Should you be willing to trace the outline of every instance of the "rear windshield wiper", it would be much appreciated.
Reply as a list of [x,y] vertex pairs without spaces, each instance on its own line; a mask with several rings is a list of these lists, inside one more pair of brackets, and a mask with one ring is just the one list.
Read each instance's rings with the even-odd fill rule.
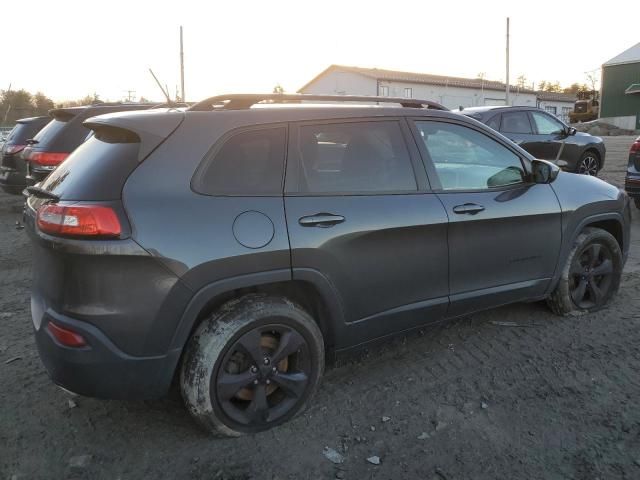
[[56,201],[56,202],[60,200],[60,196],[55,194],[36,186],[28,186],[26,189],[27,192],[32,195],[39,198],[50,199]]
[[27,141],[26,139],[26,144],[29,145],[34,145],[39,143],[39,141],[34,139],[28,139]]

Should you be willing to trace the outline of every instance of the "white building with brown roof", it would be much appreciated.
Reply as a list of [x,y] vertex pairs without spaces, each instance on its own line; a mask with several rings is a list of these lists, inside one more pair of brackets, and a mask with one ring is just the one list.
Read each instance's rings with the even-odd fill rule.
[[[462,107],[493,105],[506,105],[506,85],[500,82],[477,78],[473,79],[418,73],[405,72],[373,68],[366,68],[331,65],[301,88],[298,92],[313,94],[374,95],[423,99],[436,101],[451,109]],[[531,90],[511,86],[510,105],[519,106],[537,106],[536,93]]]

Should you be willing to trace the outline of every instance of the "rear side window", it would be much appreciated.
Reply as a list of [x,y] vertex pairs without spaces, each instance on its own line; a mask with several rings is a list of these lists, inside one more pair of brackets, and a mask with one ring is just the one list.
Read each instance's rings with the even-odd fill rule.
[[196,191],[209,195],[266,195],[281,195],[285,153],[286,133],[285,127],[273,127],[244,131],[236,134],[226,140],[219,149],[214,150],[213,156],[206,159],[197,175],[193,186]]
[[377,121],[375,122],[356,122],[301,126],[297,146],[297,152],[301,163],[299,171],[298,187],[300,192],[315,193],[377,193],[411,191],[417,191],[417,186],[409,154],[398,121]]
[[78,148],[57,168],[45,179],[41,187],[59,196],[64,200],[116,200],[120,198],[123,186],[128,177],[138,164],[139,138],[134,134],[125,130],[116,128],[105,128],[100,130]]
[[508,133],[533,134],[528,116],[526,112],[510,112],[508,113],[502,113],[502,119],[501,132]]

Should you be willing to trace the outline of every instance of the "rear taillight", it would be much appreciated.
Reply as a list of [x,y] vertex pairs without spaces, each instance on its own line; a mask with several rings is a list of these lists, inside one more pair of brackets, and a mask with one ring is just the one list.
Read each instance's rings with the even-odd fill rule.
[[10,155],[16,154],[22,151],[26,146],[27,145],[9,145],[5,147],[4,153]]
[[49,322],[47,324],[47,328],[57,341],[63,345],[69,347],[77,348],[86,346],[87,343],[83,336],[73,331],[66,328],[61,327],[56,324]]
[[96,238],[103,237],[113,238],[121,235],[121,226],[116,212],[110,207],[98,205],[83,205],[63,206],[55,204],[45,204],[37,210],[37,225],[42,232],[52,235],[59,236],[88,237]]
[[27,156],[26,160],[34,164],[42,166],[57,166],[65,160],[69,155],[69,153],[38,152],[31,151]]
[[637,139],[632,145],[630,149],[630,153],[640,153],[640,139]]

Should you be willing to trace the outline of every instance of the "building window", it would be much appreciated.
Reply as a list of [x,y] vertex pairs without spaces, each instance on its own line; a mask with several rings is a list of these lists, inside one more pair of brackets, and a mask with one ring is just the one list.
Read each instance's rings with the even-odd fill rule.
[[412,98],[412,88],[405,88],[404,91],[404,97],[407,98]]
[[545,111],[554,115],[556,115],[557,111],[557,110],[556,106],[545,106]]
[[387,86],[380,86],[379,89],[379,95],[384,97],[388,97],[389,95],[389,87]]

